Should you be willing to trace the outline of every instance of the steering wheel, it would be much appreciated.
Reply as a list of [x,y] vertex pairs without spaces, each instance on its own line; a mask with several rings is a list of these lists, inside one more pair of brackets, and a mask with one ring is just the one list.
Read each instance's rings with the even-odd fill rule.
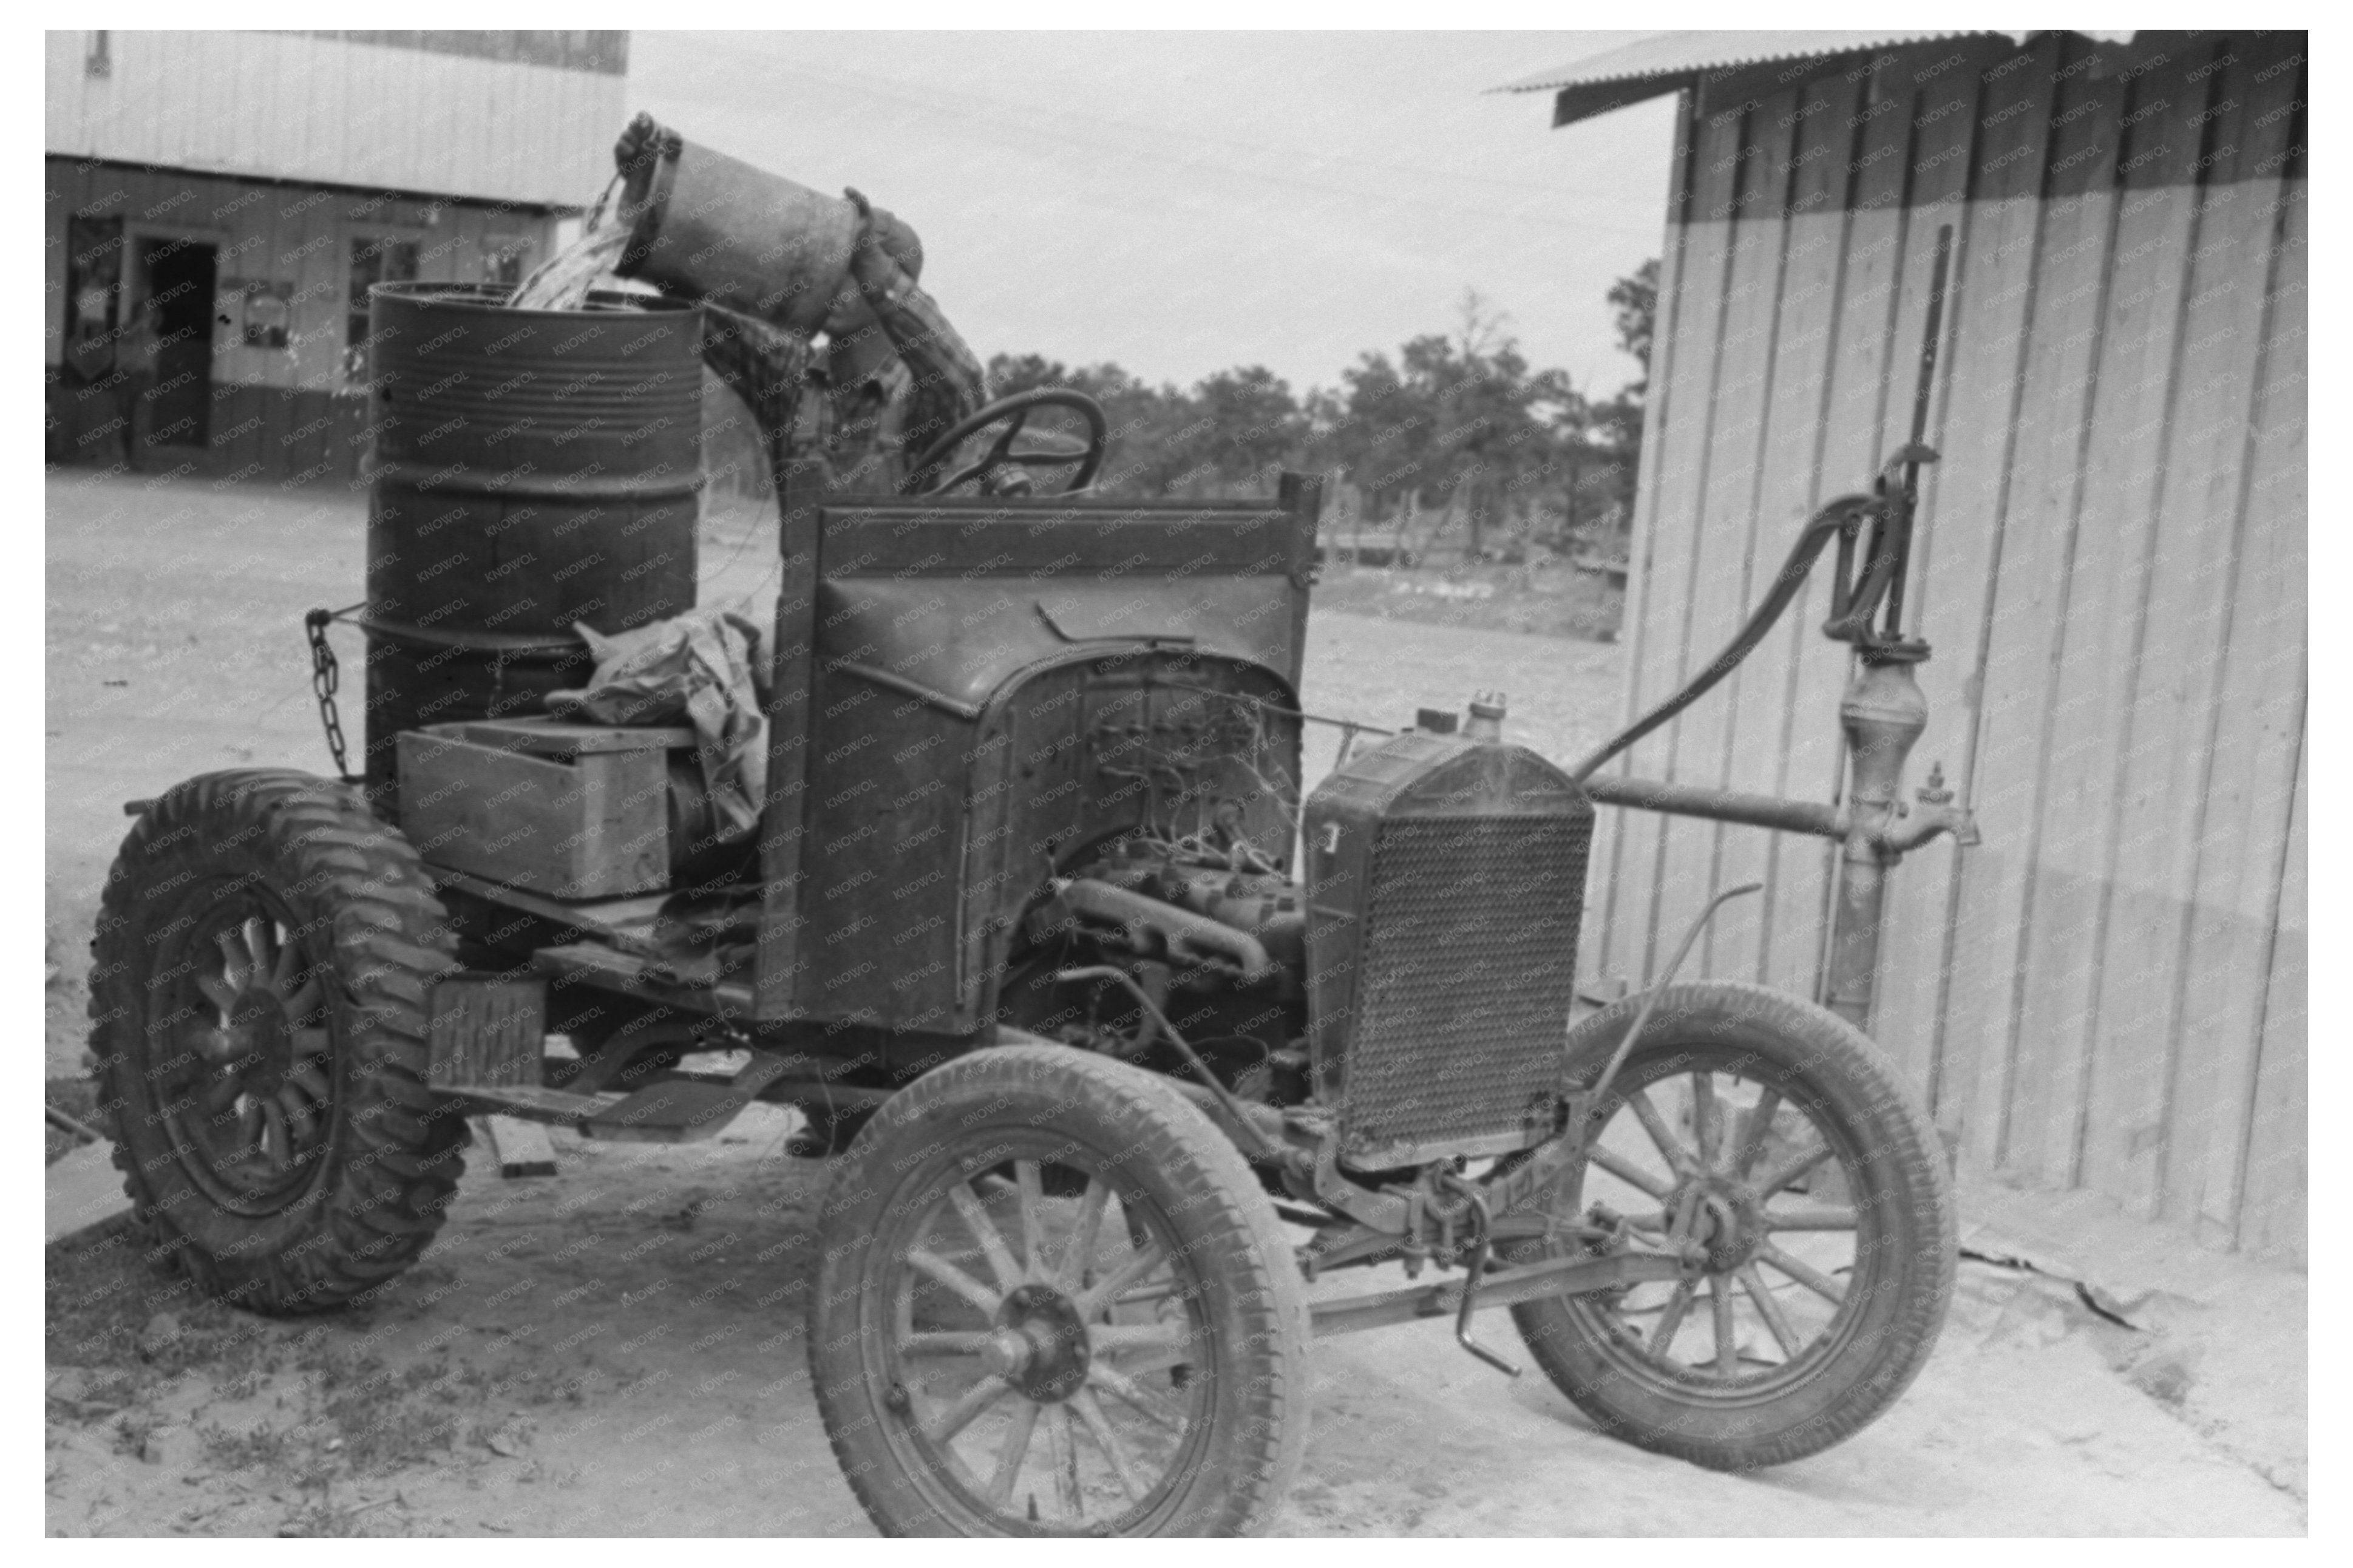
[[[1047,387],[1019,393],[987,405],[960,421],[921,454],[900,488],[902,494],[942,494],[974,481],[990,482],[999,468],[1035,469],[1076,466],[1071,478],[1057,494],[1084,490],[1099,471],[1108,446],[1108,423],[1103,408],[1092,397],[1072,390]],[[1082,414],[1090,430],[1084,442],[1048,433],[1034,434],[1030,443],[1018,448],[1014,446],[1033,409],[1050,406],[1068,407]],[[936,482],[930,482],[964,442],[989,426],[1005,426],[980,458]]]

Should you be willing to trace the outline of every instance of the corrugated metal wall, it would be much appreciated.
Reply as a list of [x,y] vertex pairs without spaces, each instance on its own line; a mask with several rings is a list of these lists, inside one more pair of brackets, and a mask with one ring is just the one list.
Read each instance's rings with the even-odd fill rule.
[[[1873,1027],[1974,1163],[2056,1187],[2089,1186],[2226,1244],[2302,1259],[2305,1225],[2306,202],[2304,34],[2144,34],[2126,49],[2048,34],[2029,44],[1923,45],[1847,69],[1817,66],[1732,104],[1685,95],[1628,612],[1629,713],[1656,701],[1717,651],[1814,505],[1857,488],[1905,437],[1936,227],[1957,231],[1951,319],[1940,368],[1911,600],[1935,658],[1918,671],[1932,713],[1906,785],[1937,760],[1980,819],[1982,847],[1928,847],[1894,873]],[[1710,889],[1762,875],[1769,891],[1722,913],[1699,960],[1710,973],[1816,991],[1833,851],[1818,839],[1606,811],[1589,962],[1599,973],[1647,976]],[[1784,623],[1725,686],[1631,752],[1627,773],[1820,799],[1837,794],[1845,648],[1822,639],[1823,572]]]
[[117,31],[108,37],[103,75],[90,69],[91,33],[53,30],[46,35],[45,147],[50,153],[356,186],[584,206],[613,174],[608,148],[627,118],[624,77],[296,34],[226,31]]

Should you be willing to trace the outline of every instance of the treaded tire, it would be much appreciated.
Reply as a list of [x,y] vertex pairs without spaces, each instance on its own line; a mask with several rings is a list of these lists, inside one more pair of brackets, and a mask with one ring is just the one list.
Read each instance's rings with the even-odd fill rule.
[[[462,1169],[463,1118],[438,1105],[427,1085],[430,984],[449,967],[452,941],[415,849],[372,815],[357,792],[299,772],[247,769],[200,776],[170,789],[131,828],[108,878],[94,940],[90,1007],[96,1085],[120,1134],[113,1156],[158,1257],[175,1264],[207,1293],[268,1314],[306,1313],[343,1305],[410,1266],[431,1241]],[[170,1090],[188,1038],[229,1038],[227,1009],[212,1033],[172,1005],[192,963],[211,959],[204,938],[248,910],[276,923],[265,944],[301,974],[304,995],[322,998],[300,1037],[316,1053],[308,1066],[323,1096],[293,1101],[308,1140],[289,1154],[274,1189],[248,1199],[205,1155],[221,1119],[190,1108],[206,1089]]]
[[[1957,1258],[1957,1217],[1946,1165],[1928,1115],[1878,1046],[1830,1011],[1758,984],[1712,982],[1668,987],[1611,1091],[1663,1077],[1669,1065],[1731,1067],[1782,1089],[1786,1105],[1802,1108],[1835,1149],[1858,1212],[1868,1216],[1850,1288],[1859,1305],[1838,1335],[1825,1340],[1819,1364],[1800,1363],[1789,1387],[1718,1398],[1702,1384],[1645,1375],[1627,1346],[1610,1342],[1593,1306],[1576,1298],[1553,1298],[1515,1306],[1513,1316],[1533,1357],[1561,1391],[1610,1436],[1714,1469],[1747,1470],[1797,1460],[1840,1443],[1886,1411],[1928,1360],[1947,1312]],[[1573,1086],[1594,1083],[1642,1002],[1636,994],[1578,1023],[1567,1037],[1567,1078]],[[1524,1243],[1510,1255],[1524,1261],[1546,1255],[1542,1247]],[[1596,1110],[1606,1121],[1615,1103]]]
[[855,1139],[819,1218],[820,1264],[809,1328],[809,1369],[821,1415],[844,1476],[876,1525],[886,1536],[1042,1534],[960,1489],[890,1383],[876,1345],[894,1332],[895,1266],[890,1242],[953,1184],[1006,1168],[1002,1162],[1050,1142],[1073,1152],[1061,1171],[1041,1166],[1040,1176],[1095,1167],[1117,1192],[1133,1236],[1141,1223],[1160,1229],[1187,1264],[1207,1344],[1196,1431],[1157,1490],[1136,1502],[1117,1534],[1181,1536],[1241,1534],[1263,1528],[1284,1500],[1303,1453],[1308,1421],[1307,1301],[1289,1241],[1246,1161],[1204,1115],[1162,1079],[1131,1066],[1062,1047],[983,1048],[934,1070],[888,1100]]

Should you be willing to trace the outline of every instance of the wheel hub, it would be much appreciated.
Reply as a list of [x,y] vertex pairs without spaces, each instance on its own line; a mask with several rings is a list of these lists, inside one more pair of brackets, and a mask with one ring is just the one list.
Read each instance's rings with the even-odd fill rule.
[[1769,1236],[1762,1205],[1750,1195],[1725,1182],[1707,1178],[1697,1184],[1693,1195],[1693,1217],[1689,1238],[1703,1252],[1706,1272],[1714,1274],[1732,1273],[1750,1262]]
[[292,1065],[292,1027],[280,1000],[273,991],[251,986],[241,994],[222,1032],[227,1051],[226,1069],[238,1079],[248,1093],[273,1096],[285,1081]]
[[1085,1387],[1092,1356],[1085,1324],[1071,1298],[1052,1287],[1035,1283],[1019,1287],[1008,1293],[997,1310],[996,1327],[981,1353],[985,1364],[1030,1400],[1044,1404],[1062,1403]]

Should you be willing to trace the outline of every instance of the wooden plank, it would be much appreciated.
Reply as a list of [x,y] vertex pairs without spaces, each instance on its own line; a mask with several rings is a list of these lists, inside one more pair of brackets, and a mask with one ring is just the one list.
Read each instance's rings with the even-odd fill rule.
[[2199,203],[2194,174],[2201,145],[2154,106],[2183,101],[2196,90],[2190,75],[2211,62],[2214,45],[2186,52],[2169,41],[2143,44],[2122,74],[2128,122],[2118,153],[2126,177],[2117,207],[2114,275],[2105,309],[2097,400],[2084,459],[2094,482],[2086,494],[2069,607],[2070,651],[2062,670],[2052,766],[2062,776],[2090,781],[2084,793],[2102,805],[2084,832],[2046,839],[2039,895],[2045,903],[2031,1002],[2045,1021],[2042,1048],[2062,1059],[2075,1077],[2072,1089],[2050,1090],[2051,1139],[2060,1146],[2043,1163],[2063,1185],[2082,1184],[2091,1132],[2095,1030],[2110,980],[2102,964],[2128,812],[2121,795],[2132,694],[2139,668],[2163,452],[2168,441],[2181,321]]
[[536,1122],[502,1115],[489,1115],[475,1120],[479,1137],[503,1180],[558,1175],[559,1170],[554,1150],[544,1126]]
[[122,1174],[112,1163],[113,1144],[105,1141],[79,1145],[45,1168],[45,1245],[56,1245],[129,1214],[132,1206],[126,1194]]
[[2135,672],[2120,798],[2130,817],[2120,834],[2117,881],[2101,961],[2107,973],[2097,1029],[2087,1176],[2135,1214],[2157,1215],[2164,1191],[2185,1048],[2186,952],[2196,886],[2215,701],[2215,677],[2228,637],[2231,583],[2221,564],[2237,510],[2261,341],[2270,226],[2246,234],[2238,216],[2263,201],[2247,199],[2260,147],[2284,145],[2287,121],[2258,127],[2245,100],[2223,89],[2245,69],[2242,65],[2211,74],[2211,113],[2196,132],[2215,157],[2201,185],[2171,426],[2164,451],[2144,637]]
[[[1805,85],[1798,110],[1776,350],[1750,507],[1755,520],[1743,611],[1767,592],[1789,546],[1822,499],[1820,467],[1849,223],[1848,198],[1859,137],[1864,80],[1841,71]],[[1818,569],[1799,589],[1783,620],[1741,667],[1725,698],[1733,714],[1725,784],[1736,791],[1778,795],[1786,794],[1790,734],[1795,724],[1831,722],[1827,714],[1796,715],[1789,705],[1806,643],[1819,641],[1823,573]],[[1777,896],[1782,867],[1801,878],[1822,863],[1820,841],[1755,829],[1719,827],[1718,886],[1764,879],[1768,889],[1728,938],[1713,967],[1803,994],[1810,992],[1819,933],[1811,915],[1776,925],[1791,913]]]
[[[2267,642],[2263,658],[2233,662],[2243,677],[2225,688],[2226,714],[2250,713],[2292,684],[2298,691],[2292,742],[2293,770],[2283,782],[2269,769],[2250,788],[2258,802],[2284,783],[2290,801],[2275,862],[2264,865],[2269,840],[2260,841],[2246,854],[2235,894],[2242,919],[2262,900],[2267,918],[2260,963],[2239,942],[2220,984],[2232,991],[2255,981],[2249,1059],[2228,1077],[2207,1159],[2200,1228],[2226,1226],[2234,1244],[2250,1232],[2249,1208],[2272,1197],[2251,1194],[2247,1184],[2256,1141],[2304,1142],[2304,1121],[2284,1125],[2263,1109],[2264,1076],[2274,1052],[2286,1045],[2272,1037],[2283,1003],[2276,982],[2283,926],[2303,930],[2302,778],[2305,763],[2306,462],[2308,245],[2306,185],[2299,168],[2292,168],[2280,197],[2287,205],[2274,283],[2263,390],[2253,434],[2255,445],[2247,499],[2250,557],[2242,577],[2250,605],[2236,624],[2251,626],[2247,643]],[[2217,740],[2218,757],[2230,758],[2246,740],[2227,734]]]
[[678,726],[615,726],[565,722],[551,719],[530,718],[501,721],[476,721],[444,726],[427,726],[428,732],[452,734],[470,742],[495,749],[560,759],[611,752],[692,749],[699,743],[694,730]]
[[[1677,679],[1687,679],[1713,659],[1748,610],[1757,545],[1756,498],[1778,334],[1799,94],[1794,88],[1760,100],[1744,117],[1710,432],[1693,532],[1693,569]],[[1704,906],[1715,886],[1725,827],[1701,820],[1670,819],[1658,888],[1662,940],[1672,943]],[[1669,754],[1670,779],[1722,786],[1730,773],[1734,717],[1741,703],[1737,670],[1672,723]],[[1757,942],[1760,902],[1754,899],[1738,900],[1716,913],[1694,954],[1693,974],[1746,973]],[[1732,967],[1716,961],[1720,943]],[[1755,838],[1757,829],[1733,830]]]
[[[1621,612],[1625,654],[1620,708],[1620,724],[1632,721],[1646,689],[1641,678],[1646,651],[1660,635],[1653,623],[1659,481],[1671,433],[1679,433],[1684,407],[1669,397],[1674,371],[1686,356],[1683,337],[1692,320],[1683,295],[1693,192],[1691,183],[1699,123],[1690,92],[1681,96],[1670,182],[1653,352],[1645,399],[1645,437],[1639,458],[1628,586]],[[1638,947],[1630,932],[1649,905],[1650,889],[1634,885],[1627,871],[1626,830],[1634,825],[1635,814],[1603,809],[1598,816],[1579,952],[1588,974],[1621,981],[1633,975]],[[1629,764],[1622,760],[1611,765],[1622,773]]]
[[[1704,89],[1696,89],[1691,206],[1683,226],[1683,272],[1678,296],[1680,343],[1665,395],[1683,415],[1659,436],[1662,450],[1653,479],[1651,525],[1645,549],[1643,641],[1631,654],[1633,706],[1637,712],[1666,697],[1683,679],[1696,578],[1703,566],[1696,546],[1716,408],[1716,387],[1726,311],[1743,116],[1712,117]],[[1647,981],[1660,959],[1661,883],[1671,819],[1640,812],[1621,814],[1611,946],[1628,973]],[[1677,726],[1672,724],[1635,745],[1618,765],[1637,776],[1672,777]]]
[[[2147,333],[2149,323],[2140,315],[2117,322],[2117,295],[2142,283],[2116,257],[2126,233],[2116,180],[2126,115],[2138,101],[2132,80],[2074,69],[2072,58],[2054,107],[2057,127],[2050,152],[2041,285],[2013,498],[2018,558],[2029,563],[2056,552],[2046,588],[2027,571],[2006,571],[1996,638],[2042,643],[2033,616],[2046,615],[2054,638],[2042,669],[2013,655],[2001,663],[2000,690],[2030,683],[2039,694],[2028,819],[2002,822],[2000,831],[2023,836],[2024,884],[2016,911],[2010,1008],[2001,1044],[2008,1090],[1995,1138],[1999,1159],[2055,1185],[2069,1185],[2080,1101],[2082,1014],[2091,972],[2085,942],[2101,873],[2097,854],[2112,816],[2110,803],[2078,785],[2101,755],[2102,728],[2091,712],[2116,637],[2115,586],[2131,531],[2101,510],[2101,500],[2125,477],[2107,471],[2098,455],[2114,435],[2117,406],[2135,407],[2147,391],[2138,381],[2139,343],[2119,343],[2119,332]],[[2021,714],[1992,717],[1993,746],[2020,739]],[[2054,537],[2038,543],[2023,531],[2040,528]]]
[[2308,1213],[2307,1086],[2308,934],[2307,884],[2308,748],[2300,748],[2270,957],[2254,1089],[2242,1144],[2243,1169],[2235,1229],[2235,1243],[2249,1253],[2283,1258],[2300,1268],[2306,1262]]
[[2234,184],[2229,227],[2232,258],[2246,282],[2264,292],[2252,402],[2245,407],[2235,491],[2210,490],[2216,562],[2231,584],[2221,653],[2212,681],[2189,924],[2180,960],[2183,1003],[2176,1054],[2179,1079],[2168,1114],[2160,1210],[2223,1246],[2234,1234],[2242,1140],[2253,1084],[2280,871],[2305,722],[2306,691],[2305,205],[2303,184],[2283,178],[2305,91],[2295,64],[2272,71],[2290,49],[2284,37],[2236,40],[2224,92],[2245,101],[2250,122],[2242,134],[2254,178]]
[[[2039,1109],[2052,1054],[2040,1046],[2046,1018],[2025,1012],[2022,979],[2038,932],[2031,913],[2043,835],[2074,833],[2073,811],[2098,806],[2061,784],[2052,798],[2047,761],[2056,720],[2054,671],[2065,656],[2066,607],[2084,487],[2083,448],[2094,396],[2114,205],[2113,177],[2119,96],[2112,82],[2064,68],[2091,52],[2078,40],[2057,63],[2058,96],[1989,94],[1989,119],[2026,102],[2030,118],[2057,127],[2046,139],[1987,138],[1989,158],[2013,157],[2020,173],[1993,201],[2034,204],[2037,223],[2003,231],[2020,244],[2010,272],[2020,279],[2021,319],[2000,319],[2022,347],[2014,392],[2001,414],[2008,436],[2006,483],[1982,520],[1990,545],[1989,595],[1977,605],[1976,732],[1968,766],[1968,802],[1982,820],[2002,825],[1989,851],[1963,851],[1956,912],[1954,996],[1944,1015],[1949,1049],[1976,1057],[1979,1098],[1962,1113],[1976,1122],[1978,1154],[1994,1167],[2009,1163],[2011,1109],[2021,1097]],[[1892,1014],[1908,1011],[1924,1035],[1936,1031],[1934,966],[1944,949],[1952,848],[1947,847],[1905,869],[1912,900],[1895,973],[1917,980],[1894,988]],[[1932,704],[1966,702],[1971,649],[1947,644],[1942,679],[1923,682]],[[1957,563],[1948,554],[1936,590],[1946,605],[1968,604],[1948,580]],[[2030,1035],[2026,1085],[2019,1085],[2021,1037]],[[1980,213],[1978,233],[1994,233],[1993,214]],[[2052,71],[2021,73],[2049,82]]]

